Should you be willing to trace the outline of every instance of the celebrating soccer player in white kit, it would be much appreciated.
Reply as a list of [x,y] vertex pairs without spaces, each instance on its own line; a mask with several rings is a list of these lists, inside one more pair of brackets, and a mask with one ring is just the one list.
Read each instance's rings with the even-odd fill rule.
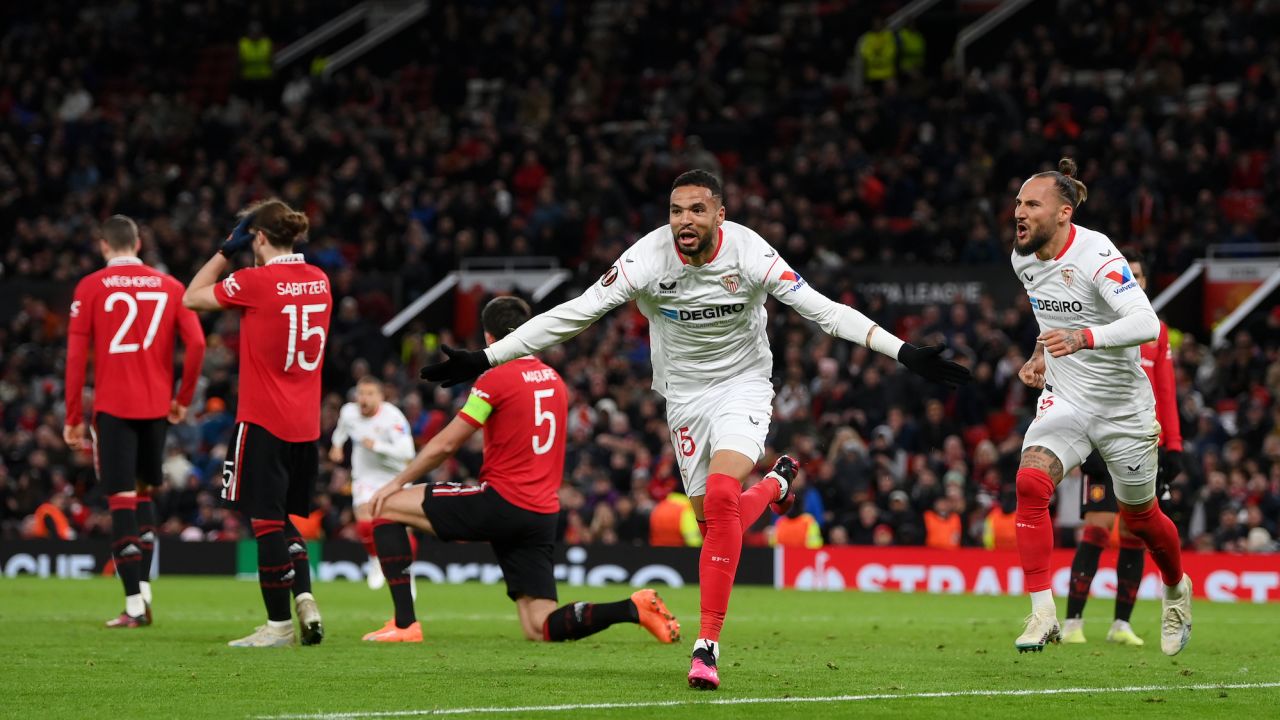
[[1054,532],[1047,505],[1066,471],[1079,465],[1096,447],[1109,469],[1123,522],[1147,545],[1164,581],[1161,622],[1161,643],[1164,654],[1176,655],[1189,640],[1191,625],[1191,582],[1183,573],[1177,529],[1156,503],[1157,446],[1160,435],[1151,387],[1139,363],[1139,345],[1157,338],[1161,324],[1123,256],[1105,235],[1071,223],[1075,210],[1086,199],[1086,187],[1073,177],[1077,165],[1065,157],[1056,171],[1037,173],[1024,183],[1015,201],[1016,238],[1011,262],[1027,292],[1041,330],[1033,356],[1019,372],[1024,384],[1042,389],[1036,417],[1025,435],[1017,479],[1016,534],[1032,608],[1024,633],[1014,642],[1019,652],[1042,650],[1046,643],[1059,641],[1060,630],[1050,586],[1049,561]]
[[344,446],[348,439],[353,440],[352,465],[352,498],[359,536],[371,558],[369,584],[372,589],[379,589],[385,580],[381,572],[374,541],[374,523],[368,507],[369,500],[379,488],[403,470],[416,453],[408,421],[396,406],[385,401],[382,383],[374,377],[366,376],[357,381],[355,401],[343,405],[331,438],[330,460],[340,464],[344,458]]
[[448,385],[468,381],[489,368],[537,352],[576,335],[612,309],[632,298],[649,321],[654,389],[666,397],[668,422],[685,486],[705,535],[700,561],[701,629],[692,654],[689,685],[701,689],[718,688],[719,638],[740,556],[743,532],[772,504],[783,513],[794,500],[788,488],[798,469],[794,460],[783,455],[763,481],[744,492],[741,485],[762,457],[772,409],[771,354],[766,333],[765,298],[772,295],[834,335],[894,357],[915,372],[933,381],[959,384],[969,378],[967,369],[941,358],[942,346],[918,347],[905,343],[854,309],[832,301],[808,285],[762,237],[746,227],[726,221],[721,184],[713,174],[695,169],[675,179],[670,197],[670,225],[653,230],[630,247],[586,293],[537,316],[481,352],[443,348],[448,360],[422,369],[422,378]]

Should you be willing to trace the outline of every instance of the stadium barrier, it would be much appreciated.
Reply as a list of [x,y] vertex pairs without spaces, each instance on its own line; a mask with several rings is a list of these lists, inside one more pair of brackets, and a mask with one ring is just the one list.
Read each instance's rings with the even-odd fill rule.
[[[911,592],[1001,595],[1018,595],[1024,592],[1023,574],[1017,553],[976,549],[942,550],[900,547],[880,548],[844,546],[814,550],[789,548],[778,552],[775,587],[808,590],[857,590],[867,592]],[[1219,553],[1186,553],[1183,557],[1184,570],[1193,581],[1196,596],[1222,602],[1280,602],[1280,563],[1275,555],[1254,555]],[[1056,550],[1050,559],[1054,595],[1066,597],[1074,550]],[[1114,598],[1116,589],[1115,553],[1105,553],[1091,590],[1094,597]],[[1148,558],[1138,597],[1158,599],[1159,577],[1153,562]]]
[[[737,583],[806,590],[1014,595],[1023,593],[1023,576],[1016,553],[966,549],[947,551],[915,548],[827,547],[820,550],[744,548]],[[555,570],[557,580],[572,586],[601,586],[609,584],[687,586],[697,585],[698,549],[612,546],[558,547]],[[1194,581],[1196,596],[1222,602],[1280,602],[1280,563],[1275,555],[1187,553],[1183,565]],[[8,541],[0,545],[0,575],[6,578],[21,576],[84,578],[113,573],[109,543],[105,540],[51,541]],[[185,542],[169,539],[159,543],[152,574],[256,576],[256,553],[253,542]],[[411,571],[426,582],[451,584],[472,581],[491,584],[501,583],[502,574],[488,545],[425,542]],[[310,552],[315,578],[321,581],[363,581],[370,566],[362,545],[347,540],[311,544]],[[1105,554],[1092,589],[1093,597],[1114,598],[1116,586],[1113,552]],[[1055,595],[1066,596],[1073,551],[1060,549],[1053,554],[1051,567]],[[1149,559],[1138,597],[1156,599],[1160,581]]]

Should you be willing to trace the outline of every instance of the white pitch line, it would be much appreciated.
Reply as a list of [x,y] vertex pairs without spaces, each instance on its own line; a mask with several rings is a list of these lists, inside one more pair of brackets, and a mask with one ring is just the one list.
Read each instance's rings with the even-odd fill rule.
[[304,714],[291,714],[258,716],[258,720],[344,720],[366,718],[388,718],[455,715],[560,712],[583,710],[630,709],[712,705],[740,705],[856,702],[873,700],[928,699],[978,696],[983,697],[1006,697],[1079,694],[1124,693],[1280,688],[1280,682],[1174,685],[1149,685],[1141,686],[1012,690],[984,690],[886,694],[843,695],[819,697],[758,698],[730,698],[701,701],[672,700],[668,701],[567,704],[538,706],[451,708],[413,710]]

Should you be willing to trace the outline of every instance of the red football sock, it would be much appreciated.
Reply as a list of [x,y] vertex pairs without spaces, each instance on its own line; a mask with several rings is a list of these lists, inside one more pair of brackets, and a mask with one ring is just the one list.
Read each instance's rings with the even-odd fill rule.
[[740,482],[730,475],[715,473],[708,476],[704,508],[707,531],[699,562],[701,606],[701,626],[698,637],[717,641],[723,624],[741,552],[742,539],[740,498],[742,494]]
[[770,503],[776,501],[781,490],[780,484],[773,478],[767,478],[757,483],[742,493],[740,498],[741,528],[744,533],[756,522]]
[[374,521],[370,520],[358,520],[356,524],[356,528],[359,539],[365,548],[369,556],[376,558],[378,555],[375,544],[373,532],[374,526]]
[[1017,506],[1015,516],[1017,545],[1025,577],[1025,588],[1028,593],[1050,589],[1050,556],[1053,546],[1053,527],[1049,512],[1049,503],[1053,495],[1055,486],[1049,475],[1042,470],[1031,468],[1020,468],[1016,476]]
[[1146,511],[1136,512],[1127,511],[1122,509],[1120,513],[1130,532],[1143,540],[1151,556],[1161,573],[1164,584],[1170,586],[1178,584],[1183,576],[1179,538],[1175,525],[1161,510],[1158,504],[1153,503]]

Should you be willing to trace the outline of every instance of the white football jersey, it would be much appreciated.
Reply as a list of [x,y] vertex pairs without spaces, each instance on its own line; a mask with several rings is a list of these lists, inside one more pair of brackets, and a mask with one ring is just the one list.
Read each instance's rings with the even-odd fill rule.
[[[1142,308],[1155,317],[1147,297],[1135,280],[1125,258],[1105,235],[1073,224],[1066,244],[1059,255],[1044,262],[1033,254],[1029,256],[1012,255],[1013,267],[1024,287],[1041,330],[1099,328]],[[1154,398],[1151,386],[1140,366],[1140,346],[1101,348],[1080,351],[1056,359],[1045,352],[1046,382],[1053,392],[1084,411],[1106,417],[1119,417],[1154,408]]]
[[[353,441],[351,460],[353,482],[376,482],[378,486],[384,484],[405,468],[416,452],[409,424],[402,413],[395,405],[384,401],[377,413],[371,417],[365,417],[356,403],[348,402],[341,408],[338,422],[332,434],[333,445],[341,445],[349,439]],[[375,442],[372,449],[364,447],[363,442],[368,437]]]
[[[770,294],[835,335],[865,345],[872,323],[859,312],[834,302],[809,286],[761,236],[743,225],[726,221],[721,225],[713,258],[702,266],[691,266],[677,248],[670,226],[661,226],[638,240],[582,295],[539,315],[487,349],[494,365],[526,355],[570,338],[615,307],[633,298],[650,324],[653,389],[672,400],[684,400],[725,379],[755,375],[768,382],[772,371],[772,357],[766,333],[765,298]],[[888,337],[894,353],[901,342]]]

